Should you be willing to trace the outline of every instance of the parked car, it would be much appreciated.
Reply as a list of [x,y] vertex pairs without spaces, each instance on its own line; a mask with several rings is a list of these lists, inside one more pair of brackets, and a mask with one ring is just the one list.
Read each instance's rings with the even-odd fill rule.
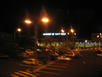
[[9,58],[9,56],[4,54],[0,54],[0,59],[5,59]]
[[51,52],[50,55],[54,56],[58,56],[59,54],[55,52]]
[[102,49],[100,49],[96,52],[96,56],[101,57],[102,57]]
[[74,58],[76,56],[74,52],[72,51],[69,51],[63,55],[67,57]]
[[18,44],[14,43],[5,43],[3,44],[2,44],[0,48],[0,52],[9,56],[11,57],[9,58],[16,58],[17,59],[22,57],[18,55],[25,52],[25,49],[24,48],[19,46]]
[[68,57],[63,56],[59,56],[58,58],[57,56],[57,60],[64,61],[72,61],[72,59]]
[[24,64],[33,65],[38,65],[38,60],[33,58],[28,58],[30,59],[24,60],[23,61]]

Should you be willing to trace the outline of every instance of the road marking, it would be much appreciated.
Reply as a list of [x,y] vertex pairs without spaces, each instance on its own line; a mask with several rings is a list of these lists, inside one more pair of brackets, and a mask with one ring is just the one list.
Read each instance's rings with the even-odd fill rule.
[[49,65],[47,66],[53,67],[57,67],[66,68],[66,66],[62,66],[56,65]]
[[52,65],[58,65],[56,64],[61,65],[68,65],[70,64],[65,64],[55,63]]
[[51,74],[60,75],[57,73],[50,72],[44,71],[38,71],[41,73],[46,73]]
[[14,74],[10,74],[10,76],[15,77],[19,77],[19,76]]
[[27,72],[23,71],[19,71],[19,72],[29,75],[33,77],[37,77],[37,76]]
[[35,67],[33,66],[21,64],[19,65],[29,67]]
[[40,76],[39,74],[35,73],[34,72],[35,75]]
[[53,68],[45,68],[43,69],[54,70],[63,71],[63,69],[59,69]]
[[22,74],[18,72],[16,72],[14,73],[22,76],[27,77],[29,76]]
[[24,71],[28,72],[31,72],[31,69],[27,69]]
[[50,64],[44,65],[38,68],[31,72],[35,72],[39,71],[44,68],[51,64],[55,63],[53,62],[48,63]]

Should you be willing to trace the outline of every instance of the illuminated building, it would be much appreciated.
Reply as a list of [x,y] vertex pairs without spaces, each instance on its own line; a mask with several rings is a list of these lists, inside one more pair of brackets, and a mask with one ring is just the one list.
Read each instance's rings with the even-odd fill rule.
[[[92,40],[84,39],[78,39],[76,35],[68,35],[68,39],[66,38],[66,33],[43,33],[44,38],[42,38],[42,43],[39,43],[38,47],[39,46],[48,46],[46,47],[55,46],[66,46],[66,42],[67,42],[66,40],[68,40],[68,44],[68,45],[72,45],[74,43],[75,48],[76,47],[85,48],[101,47],[102,45],[102,38],[101,33],[92,34],[91,39]],[[99,35],[99,38],[97,38],[97,35]]]

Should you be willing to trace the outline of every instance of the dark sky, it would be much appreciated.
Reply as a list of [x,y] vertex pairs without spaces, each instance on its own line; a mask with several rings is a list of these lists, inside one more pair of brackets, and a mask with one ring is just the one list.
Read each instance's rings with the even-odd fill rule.
[[[49,19],[50,17],[50,22],[46,25],[48,26],[47,30],[49,32],[60,32],[61,27],[63,27],[67,32],[71,28],[71,24],[80,38],[89,38],[91,37],[91,33],[102,32],[102,20],[101,3],[99,2],[93,2],[85,1],[87,2],[70,1],[62,0],[64,1],[57,0],[59,1],[53,0],[49,1],[51,0],[44,1],[46,0],[32,0],[26,1],[20,0],[15,0],[13,1],[1,1],[0,4],[0,20],[1,18],[0,25],[0,31],[9,33],[13,34],[15,30],[18,26],[25,26],[24,22],[22,22],[26,19],[27,15],[32,18],[33,17],[38,16],[38,17],[40,16],[41,8],[44,6],[47,12]],[[42,33],[44,27],[41,26],[41,22],[39,28],[41,32],[38,33]],[[42,28],[42,32],[41,30]]]

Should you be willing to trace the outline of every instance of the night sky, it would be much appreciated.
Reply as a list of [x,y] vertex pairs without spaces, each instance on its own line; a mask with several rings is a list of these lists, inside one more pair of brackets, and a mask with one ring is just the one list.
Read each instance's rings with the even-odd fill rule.
[[[40,14],[42,7],[45,7],[46,10],[49,18],[50,18],[50,22],[47,24],[48,28],[47,27],[47,32],[60,32],[61,27],[63,27],[67,32],[71,28],[71,24],[75,31],[78,35],[79,38],[89,38],[91,37],[91,33],[102,32],[102,20],[101,3],[99,2],[93,2],[85,1],[87,2],[70,1],[66,1],[66,0],[62,2],[63,1],[50,0],[47,1],[43,0],[32,0],[26,1],[20,0],[22,1],[16,0],[18,1],[14,0],[15,1],[1,1],[0,4],[0,20],[1,18],[0,25],[0,31],[8,33],[13,34],[16,28],[21,26],[25,26],[24,20],[28,17],[32,19],[34,17],[40,17]],[[40,34],[44,32],[44,27],[40,22],[39,27],[40,31],[38,30]]]

